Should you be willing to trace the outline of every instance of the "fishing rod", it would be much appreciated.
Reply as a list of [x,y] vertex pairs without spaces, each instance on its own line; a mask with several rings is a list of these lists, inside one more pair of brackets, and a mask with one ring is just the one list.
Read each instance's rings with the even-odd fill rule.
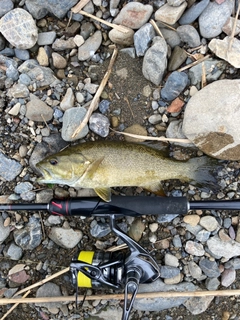
[[104,217],[109,219],[110,228],[121,240],[127,244],[128,248],[127,252],[108,252],[80,251],[79,256],[72,260],[70,267],[73,283],[76,289],[76,303],[77,305],[78,287],[91,288],[100,288],[104,287],[119,290],[124,290],[124,302],[122,320],[128,320],[139,288],[139,284],[155,282],[160,276],[160,269],[157,263],[147,250],[146,250],[119,228],[116,223],[117,218],[124,216],[131,216],[173,214],[184,215],[190,210],[200,209],[229,210],[240,210],[240,200],[198,201],[191,202],[185,197],[149,197],[113,196],[110,202],[105,202],[101,199],[97,197],[90,198],[72,198],[64,200],[58,199],[53,199],[48,203],[26,204],[0,204],[0,211],[7,210],[12,210],[17,211],[21,210],[38,211],[42,210],[54,215],[96,217]]

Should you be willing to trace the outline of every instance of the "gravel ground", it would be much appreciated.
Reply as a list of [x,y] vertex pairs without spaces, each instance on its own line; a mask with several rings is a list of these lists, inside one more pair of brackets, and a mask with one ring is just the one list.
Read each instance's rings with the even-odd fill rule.
[[[172,45],[172,35],[168,35],[166,29],[160,28],[169,44],[159,48],[161,40],[155,38],[154,43],[163,54],[166,48],[166,54],[156,58],[163,66],[162,79],[160,67],[156,77],[150,65],[141,70],[147,53],[140,54],[145,39],[148,47],[152,44],[151,31],[147,30],[133,45],[133,33],[118,42],[115,35],[110,34],[111,29],[84,16],[73,16],[70,22],[67,13],[76,2],[69,2],[63,14],[60,7],[48,7],[48,1],[42,5],[49,9],[44,16],[38,6],[32,8],[29,1],[20,1],[0,1],[0,18],[12,13],[9,19],[16,24],[16,30],[21,33],[21,42],[16,45],[13,31],[10,37],[0,22],[0,203],[11,202],[46,203],[53,197],[62,198],[92,195],[92,190],[76,189],[63,185],[42,185],[37,182],[38,174],[34,165],[48,154],[56,152],[68,145],[86,141],[109,140],[126,140],[108,128],[156,137],[186,138],[181,129],[187,103],[195,91],[201,91],[201,81],[192,69],[177,74],[167,88],[167,76],[192,61],[187,60],[192,55],[204,57],[210,53],[208,46],[211,39],[223,39],[225,35],[219,18],[220,31],[218,35],[206,34],[206,29],[213,30],[210,19],[208,29],[203,23],[201,18],[185,23],[195,27],[194,37]],[[127,217],[119,221],[123,230],[127,232],[155,257],[160,265],[161,278],[151,286],[141,287],[139,291],[181,291],[238,289],[240,284],[239,276],[240,262],[240,232],[238,211],[196,210],[185,216],[144,216],[138,219]],[[119,243],[115,235],[110,232],[107,219],[51,216],[45,212],[13,211],[2,211],[0,217],[0,297],[10,298],[19,290],[37,282],[69,266],[73,257],[81,250],[103,250]],[[139,300],[135,304],[130,319],[160,319],[169,320],[207,319],[239,320],[238,296],[207,298]],[[76,310],[74,302],[48,304],[20,304],[5,319],[107,319],[121,319],[123,301],[100,299],[86,302]],[[178,180],[164,181],[163,186],[167,196],[185,196],[190,200],[230,200],[239,199],[239,159],[227,156],[219,161],[222,167],[216,173],[220,190],[214,193],[207,187],[201,189]],[[100,102],[83,136],[78,136],[76,140],[71,139],[71,135],[94,97],[108,67],[114,41],[119,51],[108,82],[101,95]],[[213,56],[217,63],[210,61],[210,67],[206,67],[207,83],[218,83],[222,80],[239,81],[238,67],[231,61],[226,62],[223,57]],[[54,279],[44,286],[33,289],[29,297],[71,295],[75,293],[69,272]],[[95,1],[84,10],[111,22],[124,5],[132,3],[138,6],[135,1]],[[202,156],[205,152],[192,145],[164,144],[170,157],[181,161],[197,156]],[[113,191],[116,195],[154,196],[137,186],[133,188],[115,187]],[[179,65],[167,70],[164,61],[169,65],[176,46],[188,52]],[[164,1],[139,1],[151,11],[143,25],[147,23],[165,3]],[[231,124],[224,112],[227,106],[216,105],[229,133],[236,125],[237,113],[231,115]],[[22,7],[30,14],[25,17],[28,30],[32,30],[32,39],[17,22],[19,12],[13,11]],[[112,293],[111,290],[91,290],[79,289],[80,293],[90,295]],[[212,114],[204,116],[218,125],[216,111],[209,107]],[[228,7],[225,0],[222,14],[218,13],[219,7],[213,8],[218,16],[228,15]],[[12,305],[0,305],[0,316],[4,316]],[[222,90],[219,83],[219,92],[208,93],[210,107],[210,95],[221,96]],[[181,12],[173,25],[175,29],[179,27]],[[214,145],[223,137],[210,136]],[[39,39],[28,48],[24,42],[34,41],[34,36]],[[86,43],[91,38],[89,48],[82,48]],[[234,95],[236,91],[234,87],[228,97]],[[131,26],[135,33],[141,28]],[[180,8],[181,4],[174,1],[175,7]],[[178,74],[183,74],[178,84]],[[201,119],[201,109],[196,116]],[[180,59],[182,52],[175,55]],[[134,48],[138,54],[133,57]],[[140,22],[138,17],[134,23]],[[206,101],[199,101],[205,105]]]

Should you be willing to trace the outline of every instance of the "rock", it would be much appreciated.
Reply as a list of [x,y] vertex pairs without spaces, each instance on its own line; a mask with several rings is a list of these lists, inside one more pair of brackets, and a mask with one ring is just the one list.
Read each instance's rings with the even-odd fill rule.
[[170,25],[172,25],[176,23],[182,15],[184,11],[187,6],[187,2],[185,0],[182,4],[176,7],[174,6],[170,6],[168,3],[160,7],[155,13],[155,20],[157,21],[161,21]]
[[[219,80],[208,85],[193,96],[189,101],[186,107],[183,123],[183,132],[197,147],[205,153],[219,159],[232,160],[240,160],[240,141],[238,123],[240,119],[240,111],[238,107],[240,96],[240,80]],[[203,105],[202,101],[208,101],[207,105]],[[220,116],[215,117],[216,113]]]
[[10,226],[4,226],[4,220],[2,216],[0,216],[0,244],[1,244],[6,240],[9,235],[11,230],[10,231]]
[[56,32],[54,31],[50,31],[48,32],[42,32],[38,34],[38,38],[37,42],[39,46],[43,46],[48,45],[54,44],[53,43],[56,38]]
[[184,25],[180,26],[176,29],[180,37],[180,39],[190,47],[196,47],[200,45],[201,41],[200,42],[200,37],[197,31],[193,26],[189,25]]
[[165,265],[167,266],[178,267],[179,265],[179,261],[177,257],[171,254],[167,253],[166,252],[164,259]]
[[150,225],[149,223],[149,228],[152,233],[156,232],[158,228],[158,223],[151,223]]
[[126,27],[128,31],[129,32],[124,33],[118,30],[113,28],[108,34],[109,37],[112,42],[118,44],[125,46],[130,46],[133,44],[133,40],[134,32],[131,28],[128,28]]
[[184,101],[183,101],[179,98],[175,98],[177,99],[174,99],[168,107],[167,110],[167,112],[172,113],[179,113],[182,109],[185,104]]
[[6,156],[1,152],[0,153],[0,177],[7,181],[11,181],[15,179],[21,172],[22,171],[22,167],[20,163],[14,160],[9,158]]
[[[226,22],[222,28],[222,31],[225,33],[229,36],[233,35],[232,34],[234,24],[235,20],[235,18],[231,17],[226,21]],[[240,20],[237,20],[236,28],[234,34],[234,36],[238,35],[240,32]]]
[[32,16],[36,19],[41,19],[47,15],[49,13],[53,14],[54,15],[58,18],[60,19],[64,17],[67,13],[78,1],[79,0],[61,0],[60,2],[57,0],[50,0],[52,1],[44,0],[26,0],[25,4],[28,10]]
[[201,0],[201,1],[193,3],[191,7],[186,10],[178,21],[178,23],[182,25],[191,24],[198,18],[203,11],[208,5],[210,0]]
[[30,216],[29,221],[25,227],[21,229],[17,229],[13,232],[15,243],[19,246],[24,250],[33,250],[41,243],[42,237],[42,233],[40,219],[35,217],[36,216]]
[[240,244],[237,242],[233,240],[225,241],[221,240],[218,235],[216,235],[212,237],[207,241],[207,245],[210,251],[214,254],[218,256],[223,257],[227,259],[229,259],[233,257],[238,256],[240,255]]
[[29,96],[29,91],[27,87],[23,84],[19,83],[15,83],[8,91],[7,95],[14,98],[25,98]]
[[183,277],[183,276],[180,272],[179,274],[175,276],[170,278],[166,278],[164,279],[164,283],[169,285],[176,284],[180,283],[182,281]]
[[220,273],[217,262],[215,261],[211,261],[208,259],[205,258],[201,260],[200,259],[199,266],[207,277],[212,278],[216,278],[221,275],[220,274]]
[[134,239],[134,240],[138,242],[140,240],[145,229],[145,224],[143,223],[141,219],[135,219],[133,223],[131,224],[130,229],[128,233],[130,237]]
[[38,54],[36,58],[40,65],[43,66],[47,66],[49,65],[49,61],[47,53],[43,47],[40,47],[38,51]]
[[[56,77],[53,72],[49,67],[38,66],[30,68],[26,73],[31,79],[33,81],[36,83],[37,88],[39,88],[51,85],[51,84],[60,82]],[[24,72],[25,71],[20,71],[21,70],[23,69],[22,64],[19,68],[19,71],[20,73]]]
[[52,45],[52,49],[56,51],[62,51],[70,49],[74,49],[76,46],[75,42],[73,37],[71,37],[66,40],[62,39],[56,39]]
[[225,269],[234,268],[235,270],[239,270],[240,268],[240,258],[235,258],[229,261],[224,264]]
[[199,224],[208,231],[212,232],[212,231],[216,230],[219,226],[219,225],[216,219],[212,216],[203,216],[205,217],[201,217]]
[[128,3],[122,8],[120,12],[114,20],[113,22],[117,24],[123,25],[130,28],[134,29],[138,29],[146,23],[149,19],[153,11],[153,7],[150,5],[144,5],[140,3],[136,2],[131,2],[129,3]]
[[170,29],[163,28],[159,26],[160,24],[159,22],[158,25],[160,28],[160,30],[165,40],[170,47],[173,48],[176,46],[177,46],[181,45],[181,41],[180,37],[177,32]]
[[[167,138],[182,139],[186,139],[186,137],[183,132],[182,129],[182,120],[175,120],[171,122],[170,123],[167,128],[166,132],[166,136]],[[175,145],[178,145],[186,147],[190,147],[195,146],[191,143],[187,143],[174,142]]]
[[12,260],[20,260],[22,256],[23,252],[22,248],[18,246],[13,242],[11,242],[11,243],[8,247],[6,251],[4,248],[4,256],[11,259]]
[[[133,124],[133,125],[125,129],[124,132],[134,134],[145,136],[149,135],[147,133],[147,132],[146,128],[138,124]],[[129,142],[143,142],[146,140],[142,139],[135,138],[128,136],[124,136],[125,140]]]
[[220,284],[220,281],[216,278],[207,278],[205,282],[205,283],[207,290],[217,290]]
[[216,37],[222,32],[222,28],[228,19],[231,15],[233,8],[234,2],[231,0],[230,1],[226,1],[219,5],[218,3],[214,2],[209,2],[208,6],[204,10],[199,17],[199,27],[201,36],[205,38],[212,38]]
[[52,227],[48,236],[53,241],[58,245],[63,248],[70,249],[74,248],[80,241],[81,240],[83,235],[81,231],[79,230],[67,229],[59,227]]
[[178,214],[160,214],[162,215],[158,215],[157,220],[158,223],[161,223],[170,222],[178,216]]
[[51,120],[53,115],[53,109],[46,104],[46,103],[41,100],[37,98],[35,98],[31,100],[26,104],[26,117],[31,120],[36,121],[42,122]]
[[110,12],[111,16],[115,17],[118,13],[119,12],[118,7],[120,0],[110,0],[110,6],[109,4],[110,10]]
[[63,118],[62,135],[63,140],[68,141],[72,141],[80,139],[86,136],[87,135],[89,130],[87,124],[83,129],[76,137],[72,138],[72,135],[76,129],[80,124],[84,118],[86,113],[86,109],[82,107],[75,107],[69,109],[65,111]]
[[14,5],[12,1],[10,0],[0,0],[0,18],[13,9]]
[[232,268],[224,270],[222,274],[221,275],[221,285],[225,287],[227,287],[231,285],[236,279],[236,271]]
[[186,73],[182,72],[175,71],[171,73],[166,82],[160,93],[162,98],[165,100],[170,101],[175,99],[185,88],[188,83],[188,77]]
[[[134,303],[134,309],[145,311],[159,311],[179,306],[190,298],[184,297],[162,298],[151,298],[145,297],[147,298],[136,299]],[[176,285],[169,285],[165,284],[158,278],[155,282],[147,284],[140,284],[139,291],[140,293],[148,292],[152,292],[183,291],[195,291],[197,287],[190,283],[184,282]]]
[[188,56],[185,50],[182,48],[178,46],[175,46],[170,57],[168,65],[168,70],[171,71],[175,71],[177,69],[184,63]]
[[214,298],[214,296],[206,296],[204,297],[194,297],[190,299],[183,303],[186,308],[192,313],[190,314],[196,315],[202,313],[207,310],[208,307]]
[[[219,78],[222,74],[226,67],[226,62],[219,60],[213,59],[209,59],[204,61],[204,65],[206,76],[207,83],[209,83],[218,80]],[[200,85],[202,80],[202,66],[203,65],[199,64],[189,69],[189,77],[191,81],[191,84],[199,87],[200,89]]]
[[200,230],[196,235],[196,240],[201,241],[199,242],[204,242],[208,240],[211,234],[212,233],[206,230]]
[[182,246],[182,242],[181,239],[179,235],[175,235],[173,238],[173,242],[172,240],[174,247],[179,248],[183,247]]
[[78,52],[78,58],[80,61],[84,61],[92,57],[98,49],[100,47],[102,40],[102,35],[101,31],[96,31],[93,35],[86,40],[83,45],[79,47]]
[[78,35],[75,35],[73,41],[74,39],[74,41],[77,46],[78,47],[79,47],[85,42],[84,38],[80,35],[76,34]]
[[21,193],[29,191],[33,189],[33,185],[29,182],[20,182],[19,185],[18,183],[14,189],[14,192],[18,194],[22,194]]
[[81,25],[81,29],[80,34],[84,39],[85,41],[88,37],[89,38],[90,35],[94,33],[95,29],[95,27],[92,23],[87,21],[88,22],[83,22]]
[[198,280],[199,279],[202,277],[202,271],[200,267],[193,261],[190,261],[188,265],[189,271],[191,275],[193,278]]
[[192,255],[197,256],[203,256],[205,252],[202,244],[195,242],[189,240],[189,241],[186,242],[186,244],[185,248],[186,252]]
[[107,223],[98,222],[98,223],[93,226],[90,230],[91,235],[95,238],[99,238],[104,237],[110,233],[111,231],[109,224]]
[[66,68],[67,64],[67,60],[62,56],[58,53],[57,52],[53,52],[52,55],[53,63],[54,67],[58,69],[62,69]]
[[231,42],[231,38],[227,36],[223,40],[217,39],[212,39],[209,45],[210,50],[217,56],[222,59],[223,59],[228,62],[236,68],[240,68],[239,56],[240,54],[240,42],[237,38],[233,38],[231,48],[231,50],[229,50],[229,43]]
[[146,24],[142,26],[139,30],[135,32],[134,37],[134,46],[136,51],[136,55],[139,56],[144,56],[144,55],[146,51],[149,47],[151,42],[155,35],[155,31],[153,27],[150,23],[146,23]]
[[194,214],[195,215],[188,215],[184,216],[183,221],[186,223],[190,224],[191,226],[195,226],[199,223],[200,219],[200,217],[199,216]]
[[68,88],[65,95],[62,100],[60,104],[60,108],[64,111],[65,111],[73,107],[74,105],[74,98],[75,100],[74,94],[72,88]]
[[101,136],[102,137],[107,137],[109,133],[109,129],[110,125],[109,119],[105,116],[99,113],[93,113],[89,120],[89,128],[95,133]]
[[163,38],[159,37],[155,37],[153,41],[153,45],[147,50],[143,59],[143,62],[142,71],[145,78],[150,81],[156,85],[159,85],[161,82],[167,67],[167,46],[166,42]]
[[159,114],[155,114],[151,116],[148,118],[149,123],[153,124],[154,125],[160,123],[162,119],[162,116]]
[[[62,294],[59,286],[49,281],[40,287],[38,289],[36,293],[36,297],[57,297],[62,296]],[[51,312],[55,314],[59,312],[58,308],[62,305],[60,302],[40,303],[41,302],[37,303],[36,302],[36,306],[40,306],[41,307],[46,308]]]
[[181,5],[185,0],[167,0],[167,3],[171,6],[177,7]]
[[[38,30],[36,26],[35,22],[30,14],[26,11],[20,8],[17,8],[10,11],[3,16],[0,20],[0,31],[6,39],[8,41],[14,46],[19,49],[28,49],[33,47],[37,41],[38,35]],[[24,23],[21,22],[24,21]]]
[[15,48],[14,51],[16,57],[21,60],[25,61],[30,59],[30,54],[28,50],[24,49],[19,49]]

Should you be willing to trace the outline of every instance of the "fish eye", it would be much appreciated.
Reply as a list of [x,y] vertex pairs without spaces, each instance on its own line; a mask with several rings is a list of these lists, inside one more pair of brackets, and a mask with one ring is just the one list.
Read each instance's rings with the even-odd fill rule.
[[52,165],[55,165],[59,162],[55,159],[51,159],[50,161],[49,159],[49,163]]

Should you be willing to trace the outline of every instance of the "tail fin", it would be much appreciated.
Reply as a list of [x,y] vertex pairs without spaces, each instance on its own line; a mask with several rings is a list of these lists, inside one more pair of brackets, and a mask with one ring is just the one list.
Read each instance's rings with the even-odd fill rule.
[[220,187],[216,178],[217,176],[217,170],[221,167],[216,159],[215,159],[205,156],[197,158],[193,158],[188,161],[189,166],[190,164],[191,172],[191,179],[190,177],[191,184],[195,185],[199,187],[206,187],[215,192],[219,191]]

